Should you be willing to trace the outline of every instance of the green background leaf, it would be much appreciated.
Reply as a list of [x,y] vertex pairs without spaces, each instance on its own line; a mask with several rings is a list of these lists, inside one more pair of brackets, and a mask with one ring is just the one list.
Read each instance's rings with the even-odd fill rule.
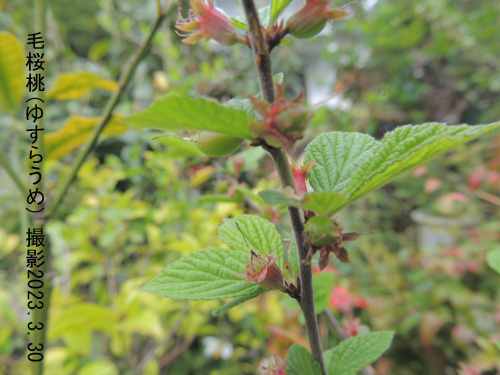
[[227,134],[246,139],[252,139],[250,131],[248,127],[253,121],[252,117],[243,111],[221,105],[213,100],[199,97],[193,98],[178,94],[169,94],[164,97],[154,102],[150,107],[139,113],[130,116],[127,121],[131,125],[139,127],[147,127],[162,130],[203,130]]
[[63,73],[57,77],[53,88],[48,91],[46,95],[47,99],[64,100],[68,100],[79,99],[96,89],[101,89],[112,92],[118,88],[118,84],[114,81],[108,80],[90,72],[84,71],[79,72]]
[[[100,121],[99,117],[86,118],[84,117],[70,117],[66,122],[62,128],[55,132],[49,133],[45,135],[46,149],[46,154],[49,159],[58,159],[66,155],[78,147],[87,142],[95,128]],[[106,135],[110,136],[122,134],[130,128],[124,124],[121,116],[114,116],[103,130],[102,135]]]
[[391,345],[394,334],[394,332],[385,331],[381,331],[356,336],[343,341],[340,344],[324,353],[325,365],[328,375],[354,375],[365,366],[371,363],[380,357]]
[[276,22],[279,16],[283,11],[291,2],[293,0],[274,0],[272,1],[271,12],[271,21],[272,23]]
[[251,249],[258,253],[268,254],[275,248],[274,255],[279,257],[277,263],[282,270],[283,268],[283,261],[284,247],[280,236],[274,224],[258,216],[252,215],[243,215],[232,219],[227,219],[219,229],[218,236],[222,241],[229,245],[232,249],[243,253],[247,259],[250,254],[250,250],[247,246],[243,237],[235,224],[238,224],[246,239]]
[[303,346],[296,344],[294,344],[290,349],[286,359],[288,363],[286,370],[286,375],[321,375],[321,369],[320,365],[309,351],[308,349]]
[[332,272],[323,272],[318,274],[313,275],[314,298],[315,304],[316,313],[319,314],[325,310],[328,306],[331,289],[335,274]]
[[489,252],[487,255],[487,261],[488,265],[498,273],[500,274],[500,249],[496,250],[494,250]]
[[482,134],[500,127],[500,123],[472,126],[465,125],[451,126],[435,123],[431,123],[416,126],[406,125],[386,134],[382,141],[377,141],[367,134],[334,132],[322,134],[307,146],[305,162],[313,161],[317,162],[309,173],[310,183],[316,192],[336,192],[347,196],[348,200],[338,207],[337,211],[344,206],[371,191],[387,183],[400,174],[460,144],[477,137]]
[[0,31],[0,108],[12,114],[16,111],[20,104],[25,91],[25,62],[26,54],[22,43],[13,35],[7,32]]
[[231,298],[245,296],[254,296],[265,290],[255,283],[243,284],[244,278],[235,274],[242,274],[248,257],[248,252],[224,248],[213,247],[199,250],[185,256],[164,268],[156,277],[140,289],[142,290],[155,292],[162,296],[174,299],[190,300]]

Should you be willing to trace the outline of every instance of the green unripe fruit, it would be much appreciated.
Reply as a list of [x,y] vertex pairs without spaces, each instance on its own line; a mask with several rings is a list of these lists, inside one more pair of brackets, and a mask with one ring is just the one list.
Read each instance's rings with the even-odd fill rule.
[[243,141],[239,138],[229,135],[217,133],[209,132],[201,132],[196,144],[199,150],[207,155],[216,157],[220,157],[230,155],[237,151]]
[[334,221],[324,216],[316,216],[307,221],[305,227],[305,231],[309,232],[311,243],[315,246],[319,248],[324,247],[331,246],[338,237],[338,228]]

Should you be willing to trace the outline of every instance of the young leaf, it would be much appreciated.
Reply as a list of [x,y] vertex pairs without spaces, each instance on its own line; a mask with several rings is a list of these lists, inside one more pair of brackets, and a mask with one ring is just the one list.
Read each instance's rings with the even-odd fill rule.
[[82,71],[83,72],[62,73],[57,77],[53,88],[47,92],[47,99],[66,100],[78,99],[96,89],[103,89],[111,92],[117,89],[118,85],[116,82],[109,80],[103,78],[90,72]]
[[255,298],[262,294],[266,292],[266,290],[262,288],[261,289],[257,289],[253,294],[236,298],[230,301],[219,308],[213,311],[212,314],[214,316],[222,314],[235,307],[247,301],[248,300]]
[[170,264],[159,273],[156,277],[140,289],[142,290],[155,292],[164,297],[183,300],[218,299],[257,295],[266,291],[255,283],[243,284],[244,279],[236,274],[244,273],[245,264],[248,258],[248,251],[242,251],[224,248],[214,248],[202,249],[189,254]]
[[283,269],[283,261],[284,247],[280,236],[274,224],[258,216],[252,215],[244,215],[231,219],[227,219],[219,228],[218,235],[219,239],[229,245],[232,249],[237,250],[245,255],[245,263],[250,253],[250,251],[245,242],[242,233],[238,230],[237,223],[245,237],[249,247],[258,253],[269,254],[274,248],[274,255],[280,258],[277,263],[280,268]]
[[280,15],[283,11],[289,4],[292,0],[274,0],[272,1],[271,12],[271,23],[275,23]]
[[468,141],[482,134],[500,127],[500,123],[472,126],[465,125],[451,126],[435,123],[430,123],[418,126],[406,125],[386,134],[382,141],[377,141],[367,134],[334,132],[322,134],[309,144],[306,150],[305,162],[313,161],[317,162],[309,173],[311,186],[318,192],[336,192],[349,197],[336,211],[367,193],[387,183],[400,174],[452,148],[457,145]]
[[325,365],[328,375],[354,375],[365,366],[378,359],[391,345],[394,334],[394,332],[385,331],[381,331],[356,336],[343,341],[340,344],[324,353]]
[[25,91],[25,72],[24,70],[26,54],[22,43],[14,35],[4,31],[0,31],[0,108],[10,113],[14,114],[20,104]]
[[248,29],[248,25],[244,22],[242,18],[238,17],[239,18],[231,17],[231,20],[236,29],[245,30],[246,30]]
[[309,351],[307,348],[298,344],[294,344],[290,349],[285,361],[289,363],[286,368],[286,375],[321,375],[321,369],[320,365]]
[[195,98],[179,94],[169,94],[164,97],[156,101],[148,108],[143,111],[133,115],[128,118],[127,122],[132,125],[139,127],[146,127],[164,130],[204,130],[231,135],[242,138],[251,140],[252,138],[248,125],[253,122],[253,118],[243,111],[221,105],[213,100],[201,97]]
[[499,250],[495,250],[491,251],[487,254],[487,261],[488,265],[498,273],[500,274],[500,248]]
[[260,21],[262,26],[266,28],[267,28],[270,22],[271,11],[271,7],[269,4],[268,6],[258,9]]

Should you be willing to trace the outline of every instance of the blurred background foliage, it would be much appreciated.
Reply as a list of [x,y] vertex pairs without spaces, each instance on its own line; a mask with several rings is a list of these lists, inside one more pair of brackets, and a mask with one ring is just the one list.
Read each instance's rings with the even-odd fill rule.
[[[223,219],[246,213],[259,214],[274,222],[285,237],[291,237],[285,210],[264,206],[256,192],[279,186],[270,161],[261,150],[244,146],[234,157],[213,159],[200,154],[193,145],[172,137],[152,141],[153,133],[129,130],[117,115],[92,157],[85,163],[64,205],[63,218],[48,225],[54,253],[54,289],[46,355],[46,373],[62,375],[257,374],[260,361],[273,355],[285,356],[291,344],[307,342],[294,301],[275,292],[267,294],[216,317],[210,313],[221,304],[217,301],[187,303],[164,299],[137,289],[173,260],[198,248],[222,245],[215,234]],[[315,276],[318,311],[330,310],[350,334],[371,330],[394,330],[398,333],[390,353],[376,365],[377,374],[453,374],[467,375],[500,373],[500,277],[485,264],[486,253],[500,244],[500,136],[494,135],[460,149],[408,174],[354,204],[337,217],[344,229],[368,234],[349,246],[351,264],[336,263]],[[367,0],[350,7],[353,17],[325,30],[312,41],[297,41],[273,51],[274,73],[283,72],[286,89],[291,96],[305,90],[308,103],[317,108],[307,138],[298,146],[295,161],[299,165],[304,145],[322,131],[364,131],[378,138],[398,125],[423,122],[486,123],[500,119],[500,46],[498,34],[500,2],[485,0],[441,0],[401,1]],[[124,63],[140,45],[155,14],[155,1],[99,0],[80,1],[52,0],[49,8],[46,41],[48,103],[44,116],[48,148],[45,179],[49,189],[68,172],[79,147],[85,142],[115,85]],[[170,14],[149,55],[141,64],[117,111],[122,117],[139,110],[170,91],[210,96],[224,102],[234,97],[243,98],[258,92],[250,51],[241,45],[229,49],[211,42],[194,47],[182,45],[173,28],[179,4],[186,10],[188,1],[166,2]],[[26,355],[25,265],[23,259],[25,217],[15,188],[2,169],[0,183],[0,250],[0,374],[14,375],[28,374]],[[21,176],[27,175],[23,161],[27,147],[21,108],[15,118],[0,112],[0,146],[8,152]],[[24,40],[33,19],[31,1],[0,1],[0,28]],[[329,348],[339,340],[322,312],[318,320],[325,343]],[[234,17],[240,12],[237,2],[219,0],[218,4]],[[292,2],[285,16],[301,5],[301,1]]]

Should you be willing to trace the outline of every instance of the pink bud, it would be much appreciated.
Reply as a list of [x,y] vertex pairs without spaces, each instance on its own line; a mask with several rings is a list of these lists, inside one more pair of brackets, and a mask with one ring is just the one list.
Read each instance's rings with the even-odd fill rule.
[[312,168],[316,162],[309,162],[304,164],[302,168],[298,169],[298,168],[292,165],[292,172],[295,184],[296,192],[299,197],[303,197],[307,192],[306,180],[308,173]]
[[276,263],[278,259],[273,257],[274,251],[273,251],[268,255],[254,252],[253,249],[245,267],[245,274],[236,274],[247,279],[244,283],[255,281],[263,288],[271,290],[284,290],[284,284],[283,275],[280,269]]
[[282,85],[276,85],[276,93],[274,103],[269,103],[262,99],[257,97],[249,97],[255,110],[263,117],[264,121],[256,121],[250,125],[250,129],[254,138],[263,140],[270,145],[277,148],[284,147],[288,150],[291,150],[296,142],[303,137],[306,127],[313,112],[301,104],[302,100],[302,93],[291,101],[286,99],[284,89]]
[[191,7],[188,18],[184,19],[180,14],[176,24],[176,28],[179,36],[184,37],[183,42],[187,44],[195,44],[203,38],[206,43],[209,39],[213,39],[224,45],[231,45],[237,42],[246,43],[245,39],[238,35],[232,22],[223,11],[215,7],[214,0],[190,0]]

